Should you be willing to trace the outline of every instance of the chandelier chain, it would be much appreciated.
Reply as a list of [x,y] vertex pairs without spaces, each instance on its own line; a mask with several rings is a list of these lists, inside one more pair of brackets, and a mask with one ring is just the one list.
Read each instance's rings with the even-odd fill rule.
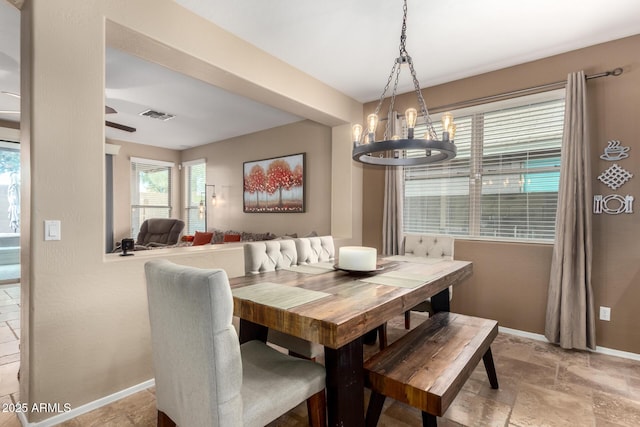
[[380,97],[376,108],[374,114],[378,114],[380,110],[384,100],[386,93],[387,92],[389,88],[394,75],[396,71],[396,67],[398,67],[398,63],[394,63],[394,64],[390,73],[386,84],[382,92]]
[[390,101],[389,109],[388,110],[387,121],[383,138],[385,140],[389,139],[392,136],[389,131],[390,127],[392,127],[395,117],[393,117],[394,111],[395,100],[396,96],[400,73],[400,67],[397,63],[398,66],[396,68],[394,84]]
[[404,61],[408,64],[413,82],[415,92],[421,109],[421,113],[425,120],[429,139],[434,140],[438,139],[434,128],[423,96],[420,87],[416,72],[414,68],[412,59],[408,53],[406,48],[407,10],[408,12],[407,0],[404,0],[403,9],[403,20],[401,36],[400,51],[400,60]]
[[403,20],[401,32],[400,43],[400,59],[404,56],[408,56],[408,54],[406,50],[406,32],[407,10],[408,10],[407,6],[407,2],[408,1],[404,0],[403,11]]
[[437,139],[437,135],[433,126],[433,124],[427,109],[425,101],[421,91],[412,60],[409,57],[409,66],[411,74],[413,79],[414,87],[420,105],[421,111],[426,123],[427,131],[429,138],[433,140]]

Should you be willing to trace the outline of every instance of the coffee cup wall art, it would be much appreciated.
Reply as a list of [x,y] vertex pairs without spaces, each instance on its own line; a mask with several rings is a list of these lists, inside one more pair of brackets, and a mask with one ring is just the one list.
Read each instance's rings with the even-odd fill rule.
[[622,146],[619,140],[610,140],[607,147],[605,147],[604,152],[600,157],[601,159],[609,161],[615,161],[623,159],[629,156],[627,152],[629,151],[630,147],[626,146]]

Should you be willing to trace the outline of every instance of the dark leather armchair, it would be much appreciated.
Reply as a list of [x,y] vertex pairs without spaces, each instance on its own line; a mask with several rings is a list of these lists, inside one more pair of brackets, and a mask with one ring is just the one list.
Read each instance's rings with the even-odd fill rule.
[[136,240],[136,250],[140,245],[146,248],[153,247],[159,247],[173,245],[177,244],[181,233],[184,228],[185,224],[182,220],[170,218],[150,218],[143,222]]

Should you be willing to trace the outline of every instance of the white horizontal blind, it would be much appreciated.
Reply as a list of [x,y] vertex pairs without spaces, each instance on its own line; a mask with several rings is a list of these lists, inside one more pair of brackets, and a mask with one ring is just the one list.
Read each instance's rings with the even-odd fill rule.
[[[449,234],[453,235],[482,237],[503,240],[553,240],[560,164],[560,150],[563,128],[564,98],[532,102],[523,98],[521,105],[505,107],[495,104],[474,108],[473,112],[460,116],[453,112],[457,126],[455,141],[459,153],[453,160],[432,165],[405,168],[404,232]],[[420,135],[425,131],[416,126],[416,134]],[[440,134],[439,123],[435,129]],[[406,156],[416,155],[407,151]]]
[[482,164],[482,185],[480,235],[505,238],[553,240],[554,234],[560,164],[560,149],[563,129],[564,99],[486,113],[484,120],[484,138]]
[[[192,235],[197,231],[205,231],[206,199],[205,189],[206,175],[206,164],[203,159],[201,162],[187,164],[185,168],[186,186],[186,201],[185,199],[187,226],[187,234]],[[202,201],[204,212],[201,212],[200,205]]]
[[131,158],[131,217],[132,237],[136,238],[142,223],[149,218],[171,218],[172,163],[152,161],[145,161],[145,159]]
[[[404,227],[406,232],[448,234],[469,234],[469,182],[471,159],[471,149],[472,117],[462,117],[456,119],[457,131],[456,138],[457,154],[455,158],[448,162],[436,163],[431,166],[418,166],[405,168]],[[427,128],[423,125],[416,127],[415,135],[423,135]],[[424,154],[413,150],[407,150],[406,157],[415,157]],[[433,122],[437,134],[441,135],[441,124]]]

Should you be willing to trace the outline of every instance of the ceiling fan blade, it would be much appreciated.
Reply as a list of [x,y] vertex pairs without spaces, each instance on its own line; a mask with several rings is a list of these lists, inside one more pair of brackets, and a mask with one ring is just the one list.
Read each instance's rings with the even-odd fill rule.
[[117,112],[114,108],[105,105],[105,114],[116,114]]
[[135,128],[120,124],[109,121],[105,121],[105,125],[113,128],[128,132],[136,132],[136,128]]

